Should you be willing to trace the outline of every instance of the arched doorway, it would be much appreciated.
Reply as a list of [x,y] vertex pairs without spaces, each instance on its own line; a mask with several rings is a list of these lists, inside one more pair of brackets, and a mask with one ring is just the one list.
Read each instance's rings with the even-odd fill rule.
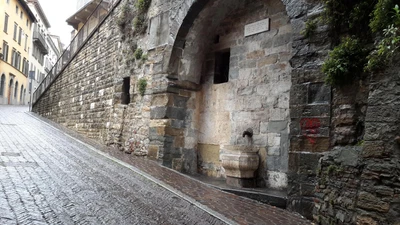
[[[291,67],[289,61],[292,55],[292,29],[284,4],[279,0],[257,0],[253,1],[231,0],[214,0],[202,5],[200,10],[194,5],[185,19],[178,33],[172,52],[168,69],[169,77],[176,79],[182,89],[190,92],[185,99],[186,105],[182,107],[186,114],[182,133],[184,137],[182,148],[164,148],[163,156],[177,155],[164,160],[171,160],[174,168],[174,162],[180,162],[175,157],[179,157],[178,151],[182,152],[180,160],[184,171],[193,171],[196,167],[199,172],[210,176],[223,177],[224,172],[219,159],[221,147],[227,145],[234,146],[251,145],[260,149],[261,165],[258,172],[258,185],[281,189],[287,186],[289,139],[289,95],[291,83]],[[253,130],[253,136],[250,144],[242,135],[248,129]],[[176,141],[183,142],[177,136],[172,146],[177,146]]]
[[14,84],[13,78],[11,78],[9,82],[8,92],[7,96],[8,94],[8,103],[9,105],[12,104],[12,96]]
[[13,104],[18,104],[18,81],[16,81],[15,85],[14,94],[14,98],[13,96],[14,102]]
[[2,74],[0,80],[0,104],[5,104],[5,89],[6,85],[5,87],[6,79],[5,74]]
[[24,104],[23,99],[23,95],[24,91],[23,93],[24,89],[24,87],[25,86],[21,85],[20,94],[20,100],[19,100],[21,105],[23,105]]

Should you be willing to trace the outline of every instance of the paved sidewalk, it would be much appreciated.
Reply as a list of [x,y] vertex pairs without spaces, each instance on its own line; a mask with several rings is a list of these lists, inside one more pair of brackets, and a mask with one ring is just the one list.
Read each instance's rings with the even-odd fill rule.
[[[221,224],[225,223],[287,225],[312,223],[292,213],[218,190],[164,167],[153,161],[140,158],[107,148],[91,140],[86,139],[58,125],[29,113],[23,112],[28,108],[0,106],[0,213],[0,224],[140,224]],[[84,142],[80,142],[66,135],[66,133]],[[53,128],[48,123],[60,130]]]

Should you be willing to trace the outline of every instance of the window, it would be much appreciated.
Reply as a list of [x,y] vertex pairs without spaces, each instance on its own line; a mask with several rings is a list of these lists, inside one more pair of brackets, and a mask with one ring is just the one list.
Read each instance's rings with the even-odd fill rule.
[[15,100],[17,98],[18,88],[18,80],[15,84],[14,95]]
[[25,71],[25,75],[27,75],[28,77],[29,71],[29,62],[27,59],[26,64]]
[[27,74],[26,71],[27,73],[27,68],[29,64],[27,64],[27,61],[25,57],[24,56],[22,63],[22,70],[23,74],[27,75]]
[[6,75],[2,74],[0,82],[0,96],[4,96],[4,93],[5,89],[4,91],[5,87],[5,76]]
[[12,50],[12,56],[11,65],[14,66],[15,65],[16,57],[16,50],[14,47]]
[[14,31],[13,38],[16,42],[17,38],[17,33],[18,25],[16,22],[14,25]]
[[8,62],[8,57],[9,47],[7,42],[3,41],[3,49],[2,47],[3,60],[6,62]]
[[8,0],[6,0],[6,1],[8,5],[10,1]]
[[20,52],[17,52],[17,57],[16,64],[15,68],[16,66],[16,69],[21,70],[21,56]]
[[4,28],[3,30],[6,34],[8,30],[8,22],[9,16],[6,12],[5,17],[4,24]]
[[22,29],[23,28],[19,27],[19,33],[18,40],[18,44],[21,45],[22,35]]
[[21,56],[20,52],[16,52],[16,49],[13,48],[12,53],[12,64],[11,62],[12,66],[13,66],[17,69],[20,70],[21,62]]
[[25,39],[24,50],[27,51],[27,46],[28,36],[29,35],[25,34]]
[[20,14],[20,18],[23,19],[23,12],[21,10]]
[[230,55],[230,51],[229,50],[225,51],[216,53],[215,58],[215,63],[214,80],[214,84],[218,84],[225,83],[229,81],[229,73]]
[[28,18],[26,21],[26,25],[28,28],[29,23]]
[[123,91],[121,98],[121,104],[126,104],[126,105],[130,103],[130,95],[129,90],[130,92],[130,77],[127,77],[123,79],[122,91]]
[[16,5],[16,13],[18,16],[19,9],[18,5],[17,7]]

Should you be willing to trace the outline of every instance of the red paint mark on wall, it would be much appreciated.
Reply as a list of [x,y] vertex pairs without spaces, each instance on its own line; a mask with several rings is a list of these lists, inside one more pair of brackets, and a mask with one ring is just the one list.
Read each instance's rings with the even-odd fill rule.
[[316,143],[315,136],[313,135],[318,135],[320,132],[320,128],[321,124],[319,119],[317,118],[304,118],[300,120],[301,135],[305,136],[309,141],[311,145]]

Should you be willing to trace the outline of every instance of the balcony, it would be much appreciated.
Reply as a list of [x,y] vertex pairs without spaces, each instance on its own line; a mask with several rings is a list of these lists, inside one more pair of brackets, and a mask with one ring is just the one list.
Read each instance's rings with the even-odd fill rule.
[[44,55],[48,54],[48,47],[46,43],[45,39],[42,34],[35,29],[33,33],[33,42],[36,43],[40,50]]
[[48,74],[50,72],[53,66],[47,58],[46,57],[45,64],[45,70]]

